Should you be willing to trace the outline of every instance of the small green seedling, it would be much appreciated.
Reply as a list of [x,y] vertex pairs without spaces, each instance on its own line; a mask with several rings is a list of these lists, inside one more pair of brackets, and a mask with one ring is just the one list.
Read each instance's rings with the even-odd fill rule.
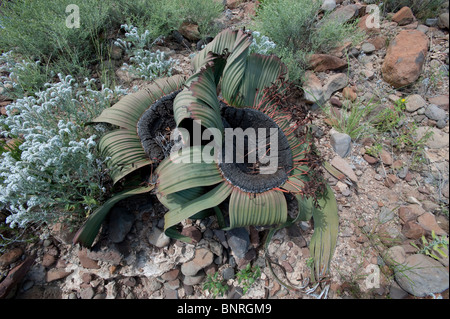
[[224,281],[225,280],[221,280],[218,278],[219,272],[216,272],[214,275],[208,274],[205,282],[203,286],[203,290],[207,290],[211,293],[213,298],[216,298],[217,296],[221,296],[225,295],[229,288]]
[[[425,254],[437,260],[448,257],[447,254],[441,249],[444,249],[448,251],[448,239],[443,236],[439,237],[434,233],[436,232],[432,231],[432,240],[430,243],[423,235],[421,239],[422,241],[423,248],[419,248],[416,244],[412,243],[411,244],[411,245],[419,250],[419,253]],[[438,253],[441,257],[437,256]]]
[[238,284],[240,285],[242,284],[243,291],[244,295],[248,290],[256,281],[261,275],[261,271],[259,267],[260,266],[251,267],[250,262],[246,267],[246,268],[239,271],[236,275],[237,281],[238,279]]

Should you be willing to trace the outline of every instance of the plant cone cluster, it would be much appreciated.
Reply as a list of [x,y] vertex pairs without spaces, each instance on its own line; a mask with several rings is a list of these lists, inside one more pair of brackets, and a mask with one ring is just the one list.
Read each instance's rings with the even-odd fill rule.
[[[127,96],[112,107],[104,111],[95,121],[109,123],[119,128],[105,135],[100,142],[101,153],[110,159],[108,164],[114,184],[131,179],[138,170],[146,169],[152,173],[140,186],[127,189],[109,199],[104,205],[91,215],[75,237],[74,242],[87,246],[92,245],[105,217],[116,202],[129,196],[152,191],[166,208],[164,232],[170,237],[189,242],[190,238],[181,235],[178,228],[182,221],[189,218],[201,218],[215,213],[220,227],[227,230],[237,227],[271,225],[272,232],[301,220],[314,219],[314,232],[310,243],[311,254],[314,259],[313,276],[319,279],[327,275],[336,244],[338,222],[337,207],[333,192],[324,182],[321,176],[320,161],[309,134],[306,117],[302,123],[293,123],[290,114],[282,110],[284,94],[287,88],[287,69],[278,57],[250,53],[251,35],[242,30],[234,31],[228,29],[223,31],[192,59],[194,74],[186,79],[180,76],[159,79],[143,90]],[[246,162],[242,163],[224,162],[220,150],[214,161],[204,161],[201,156],[208,145],[191,143],[182,135],[182,149],[173,150],[163,160],[150,157],[147,145],[164,148],[160,143],[147,144],[162,133],[141,130],[143,116],[150,108],[157,116],[159,101],[170,95],[173,106],[174,127],[160,127],[148,125],[152,130],[156,129],[170,131],[177,129],[192,133],[194,123],[201,123],[203,131],[213,129],[223,137],[227,128],[256,128],[276,129],[276,139],[263,139],[264,151],[256,163]],[[277,156],[277,168],[270,174],[260,174],[264,153]],[[296,198],[299,209],[296,217],[288,216],[287,200]],[[219,139],[216,146],[222,151],[226,149],[227,139]],[[257,150],[246,147],[246,156]],[[279,152],[273,152],[276,145]]]

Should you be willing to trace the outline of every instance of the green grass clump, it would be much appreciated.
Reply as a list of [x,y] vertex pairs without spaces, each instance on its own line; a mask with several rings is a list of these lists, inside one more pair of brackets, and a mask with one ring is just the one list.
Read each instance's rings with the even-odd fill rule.
[[348,135],[355,141],[371,135],[373,134],[375,130],[373,126],[374,117],[370,115],[379,105],[379,103],[371,102],[367,103],[363,103],[359,101],[351,102],[353,101],[346,100],[339,111],[327,104],[322,107],[322,109],[329,120],[329,123],[338,131]]
[[219,31],[213,20],[219,17],[224,8],[222,4],[217,1],[207,0],[151,0],[129,1],[122,0],[120,5],[124,16],[123,22],[133,25],[142,30],[149,30],[151,37],[154,39],[160,36],[168,36],[174,30],[178,30],[184,21],[197,24],[199,28],[200,37],[213,36]]
[[[140,0],[136,1],[118,0],[55,0],[51,1],[43,0],[14,0],[0,3],[0,47],[4,52],[11,51],[30,61],[40,61],[42,65],[50,68],[55,74],[62,73],[82,78],[90,77],[95,66],[109,59],[109,54],[114,41],[119,33],[120,26],[125,23],[134,25],[143,30],[149,30],[152,40],[160,36],[169,36],[173,30],[177,30],[183,22],[196,23],[199,27],[200,36],[213,35],[218,31],[213,19],[219,17],[223,9],[223,5],[215,1],[207,0]],[[67,9],[70,4],[78,6],[80,27],[68,27],[67,22],[71,23],[71,16],[74,12]]]
[[[51,64],[52,69],[57,73],[87,76],[86,71],[90,64],[100,60],[99,55],[102,51],[101,47],[104,43],[105,33],[115,25],[113,10],[115,3],[111,0],[100,1],[92,0],[75,1],[69,0],[55,0],[50,2],[45,0],[19,0],[14,1],[3,2],[0,11],[0,47],[6,51],[13,50],[15,54],[19,54],[26,58],[33,60],[40,60],[43,65]],[[79,7],[80,23],[80,28],[70,28],[65,24],[71,12],[66,13],[66,9],[69,4],[75,4]]]
[[297,81],[301,79],[309,63],[310,54],[317,53],[326,53],[342,45],[344,42],[349,40],[356,41],[361,39],[361,33],[359,32],[355,21],[351,22],[343,22],[333,18],[330,13],[326,13],[320,18],[320,13],[321,1],[307,0],[274,0],[272,1],[266,1],[261,5],[255,18],[254,25],[255,29],[271,39],[277,46],[276,54],[280,56],[289,69],[290,79]]

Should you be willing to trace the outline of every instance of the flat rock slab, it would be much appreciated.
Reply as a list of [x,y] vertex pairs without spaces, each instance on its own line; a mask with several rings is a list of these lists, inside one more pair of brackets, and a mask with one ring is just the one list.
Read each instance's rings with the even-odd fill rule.
[[416,132],[417,136],[416,139],[419,140],[423,138],[427,133],[431,133],[432,134],[428,140],[427,138],[426,145],[429,147],[433,149],[440,149],[448,146],[449,144],[449,134],[444,132],[439,129],[434,127],[429,127],[421,126],[419,127],[418,127]]
[[395,279],[402,289],[415,296],[420,297],[425,297],[432,293],[439,293],[449,288],[449,273],[439,262],[423,254],[416,254],[408,257],[403,265],[397,265],[395,272]]
[[316,72],[323,72],[329,70],[336,70],[341,69],[347,66],[347,61],[344,60],[332,55],[324,54],[313,54],[310,59],[310,67]]
[[347,162],[347,161],[339,156],[335,156],[331,161],[330,164],[334,167],[339,170],[352,180],[353,182],[357,182],[359,180],[353,170]]

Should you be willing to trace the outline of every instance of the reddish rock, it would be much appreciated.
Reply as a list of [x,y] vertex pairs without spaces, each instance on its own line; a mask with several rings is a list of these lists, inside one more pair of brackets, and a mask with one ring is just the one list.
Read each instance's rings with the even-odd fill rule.
[[409,172],[408,171],[404,179],[406,182],[411,182],[413,178],[412,174]]
[[431,98],[428,99],[428,100],[430,104],[434,104],[446,111],[450,110],[449,109],[449,96],[447,95],[442,95]]
[[162,279],[166,281],[171,281],[175,280],[178,276],[180,271],[179,269],[174,269],[164,273],[161,277]]
[[279,290],[280,292],[281,287],[279,283],[278,282],[274,280],[273,282],[272,280],[273,284],[273,285],[271,289],[270,290],[270,296],[274,296],[276,295]]
[[345,87],[342,92],[344,98],[345,98],[351,101],[355,101],[357,99],[357,95],[352,88],[349,87]]
[[392,188],[393,187],[395,183],[389,178],[386,178],[384,181],[384,185],[389,188]]
[[398,177],[396,175],[392,174],[388,174],[387,177],[387,179],[391,181],[394,185],[395,184],[398,182]]
[[403,206],[398,209],[398,214],[400,218],[403,223],[407,223],[407,222],[415,220],[417,217],[408,207],[404,206]]
[[415,204],[411,204],[407,206],[410,211],[417,217],[418,217],[425,213],[425,210],[420,206],[422,205]]
[[251,16],[255,16],[256,14],[256,10],[259,4],[259,2],[248,2],[244,4],[244,14]]
[[68,262],[66,260],[62,259],[58,259],[55,266],[57,268],[66,268],[68,264]]
[[428,188],[421,186],[422,187],[418,187],[417,189],[420,193],[428,195],[430,195],[430,190]]
[[0,256],[0,268],[9,266],[11,264],[18,260],[22,255],[23,254],[23,250],[22,249],[17,247],[5,252],[5,253]]
[[25,261],[20,264],[9,271],[7,276],[0,282],[0,299],[7,298],[10,293],[18,283],[20,283],[28,272],[35,260],[35,256],[30,256],[25,259]]
[[47,268],[51,266],[55,261],[55,257],[53,255],[46,253],[48,254],[44,254],[42,262],[42,266],[43,266]]
[[116,250],[112,249],[108,249],[104,250],[88,250],[87,253],[87,257],[94,260],[98,261],[102,261],[113,265],[119,265],[121,261],[122,257],[120,253]]
[[378,231],[379,239],[380,239],[382,243],[389,247],[391,246],[400,245],[403,240],[402,235],[399,228],[389,223],[386,223],[381,225],[380,229]]
[[186,263],[182,264],[181,268],[181,272],[186,276],[193,276],[197,274],[200,270],[212,264],[213,262],[214,257],[212,252],[205,248],[200,248],[195,251],[195,253],[194,258]]
[[404,164],[402,160],[397,160],[392,163],[392,168],[394,169],[398,169],[402,168]]
[[333,97],[329,100],[332,105],[338,107],[342,107],[342,102],[338,99],[340,98],[334,97]]
[[391,154],[385,150],[383,148],[380,153],[380,157],[382,161],[385,165],[389,165],[389,166],[393,164],[393,160]]
[[50,229],[53,238],[66,245],[72,245],[72,241],[75,235],[76,231],[77,230],[71,230],[69,225],[66,224],[68,223],[60,222],[56,222]]
[[420,225],[413,221],[408,221],[403,227],[402,232],[407,238],[412,239],[418,239],[425,235],[425,231]]
[[88,273],[83,273],[81,276],[81,278],[83,282],[84,283],[89,284],[92,279],[92,274]]
[[183,229],[181,233],[183,235],[193,239],[195,242],[199,242],[201,240],[202,236],[201,231],[199,230],[194,226],[190,226],[183,228]]
[[226,6],[230,9],[235,9],[243,2],[245,1],[243,0],[227,0],[226,2]]
[[378,36],[371,39],[367,40],[367,42],[373,44],[376,50],[379,50],[385,47],[386,45],[386,37],[382,36]]
[[413,83],[419,78],[428,50],[428,36],[417,30],[404,30],[399,33],[394,40],[392,40],[388,48],[382,67],[382,76],[385,81],[396,88],[404,87]]
[[317,72],[321,72],[329,70],[337,70],[343,68],[347,66],[347,62],[344,60],[332,55],[322,54],[313,54],[310,59],[310,68]]
[[68,271],[70,272],[60,269],[58,269],[54,268],[56,269],[51,269],[47,272],[46,279],[47,282],[51,282],[57,280],[62,279],[66,277],[72,273],[72,271]]
[[364,234],[362,234],[360,235],[356,238],[356,242],[363,244],[364,243],[368,241],[367,235],[366,237]]
[[403,26],[403,29],[417,29],[418,25],[419,25],[418,21],[415,21],[411,23]]
[[0,114],[6,116],[8,115],[7,112],[6,106],[12,103],[12,101],[0,101]]
[[418,217],[418,221],[419,225],[429,233],[433,231],[438,235],[442,235],[443,236],[447,235],[445,231],[438,225],[434,214],[427,212]]
[[378,161],[378,159],[367,154],[364,154],[363,158],[370,164],[372,164],[372,165],[377,163]]
[[313,71],[306,71],[305,74],[305,79],[303,88],[304,94],[304,98],[307,103],[311,103],[311,104],[315,103],[322,104],[324,101],[324,90],[321,83],[320,79],[317,77]]
[[100,267],[96,261],[92,259],[87,256],[87,251],[84,247],[83,249],[79,250],[78,255],[79,260],[82,267],[89,269],[99,269]]
[[196,24],[191,23],[187,22],[183,22],[178,31],[186,38],[189,40],[193,41],[197,41],[200,39],[200,35],[198,27],[198,25]]
[[285,260],[284,259],[281,263],[287,273],[292,273],[294,270],[292,266]]
[[397,22],[399,26],[407,25],[413,22],[415,18],[411,9],[410,8],[405,6],[406,7],[401,8],[397,13],[396,12],[392,18],[393,23],[394,22]]

